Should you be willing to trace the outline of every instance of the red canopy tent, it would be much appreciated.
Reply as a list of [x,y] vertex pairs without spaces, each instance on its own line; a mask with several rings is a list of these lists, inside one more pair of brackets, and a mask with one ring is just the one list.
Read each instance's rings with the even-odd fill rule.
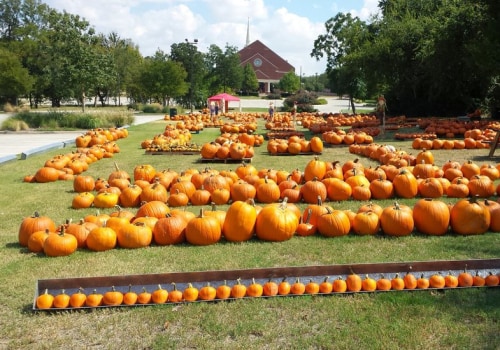
[[221,93],[208,98],[208,106],[212,101],[216,103],[217,103],[221,106],[222,112],[224,112],[228,111],[228,108],[229,102],[233,102],[236,101],[240,102],[239,105],[239,110],[241,113],[241,102],[239,98],[226,93]]

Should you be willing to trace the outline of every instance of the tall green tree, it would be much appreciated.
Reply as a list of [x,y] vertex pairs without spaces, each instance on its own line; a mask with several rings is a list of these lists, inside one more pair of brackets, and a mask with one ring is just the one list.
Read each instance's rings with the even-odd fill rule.
[[53,10],[49,16],[49,28],[46,34],[46,54],[50,59],[46,68],[50,81],[49,93],[55,106],[59,106],[61,98],[76,98],[81,104],[83,112],[89,95],[93,95],[95,89],[106,85],[116,77],[111,56],[104,48],[94,30],[87,21],[79,17],[65,12],[61,14]]
[[16,105],[18,96],[27,94],[30,90],[33,83],[33,79],[29,74],[28,70],[22,66],[21,61],[15,54],[5,49],[0,48],[0,100]]
[[175,43],[171,45],[170,55],[170,59],[181,64],[187,73],[186,81],[189,86],[188,91],[181,97],[177,98],[184,106],[193,108],[194,105],[199,106],[203,104],[206,99],[205,85],[204,82],[207,72],[204,56],[197,48],[197,42],[187,42]]
[[299,76],[296,75],[294,71],[291,71],[283,75],[278,84],[281,91],[289,93],[294,93],[300,89],[300,80]]
[[169,59],[167,55],[160,50],[158,50],[153,57],[146,58],[141,77],[141,82],[150,96],[162,103],[163,106],[168,106],[172,98],[176,98],[184,95],[189,89],[189,85],[186,81],[187,73],[182,64]]
[[256,75],[254,70],[253,69],[250,64],[246,64],[243,68],[243,79],[241,89],[243,93],[247,95],[251,92],[257,91],[259,87],[259,83]]

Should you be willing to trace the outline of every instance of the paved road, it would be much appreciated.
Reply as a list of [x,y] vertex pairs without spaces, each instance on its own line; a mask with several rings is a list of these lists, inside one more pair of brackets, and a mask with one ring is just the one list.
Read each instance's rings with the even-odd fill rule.
[[[0,163],[11,160],[18,159],[20,155],[43,149],[58,148],[68,145],[73,146],[74,140],[82,131],[58,132],[38,132],[34,131],[18,132],[4,132],[0,131]],[[347,109],[349,105],[346,99],[341,100],[336,97],[326,97],[328,104],[315,106],[319,112],[338,112],[343,109]],[[270,101],[261,99],[241,99],[241,108],[257,107],[267,108]],[[156,120],[163,119],[163,116],[158,114],[154,115],[146,115],[136,114],[134,124],[141,124]],[[0,114],[0,124],[11,115],[8,114]],[[232,102],[228,107],[237,109],[240,105],[236,102]],[[282,101],[274,101],[276,108],[282,107]]]

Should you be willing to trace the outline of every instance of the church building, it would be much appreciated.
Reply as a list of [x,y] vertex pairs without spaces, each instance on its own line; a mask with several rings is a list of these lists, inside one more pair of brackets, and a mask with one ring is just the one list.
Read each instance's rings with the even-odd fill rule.
[[249,63],[254,70],[259,84],[259,91],[262,93],[268,93],[272,92],[271,84],[277,84],[285,74],[291,71],[295,71],[294,67],[265,45],[259,40],[249,43],[249,30],[247,27],[247,38],[246,45],[243,49],[239,51],[240,61],[240,65],[243,67]]

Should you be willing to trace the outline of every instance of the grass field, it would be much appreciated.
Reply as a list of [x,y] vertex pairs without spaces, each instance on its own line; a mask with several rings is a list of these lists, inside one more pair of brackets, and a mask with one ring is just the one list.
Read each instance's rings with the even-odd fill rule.
[[[350,235],[338,238],[308,237],[294,237],[287,242],[273,243],[252,240],[241,244],[223,243],[201,247],[186,244],[177,246],[152,246],[136,250],[119,249],[98,253],[81,250],[67,257],[52,258],[27,252],[17,241],[18,228],[23,218],[37,210],[59,224],[68,219],[77,220],[90,213],[95,213],[95,209],[73,210],[70,203],[73,197],[72,183],[59,181],[45,184],[22,183],[23,176],[34,173],[48,159],[62,151],[56,150],[27,159],[1,165],[2,181],[0,188],[0,306],[0,349],[224,349],[354,349],[500,349],[499,325],[500,317],[500,288],[392,292],[384,293],[256,299],[222,302],[50,312],[32,312],[32,306],[36,280],[41,279],[177,272],[334,264],[496,258],[500,257],[500,234],[489,232],[483,235],[462,237],[450,233],[439,238],[415,234],[401,238]],[[219,170],[234,169],[238,164],[200,163],[197,155],[148,156],[140,147],[140,142],[162,132],[165,121],[130,127],[129,137],[118,142],[121,151],[112,158],[93,163],[86,173],[95,177],[107,177],[114,169],[114,162],[131,174],[136,165],[151,164],[158,170],[171,169],[179,172],[192,168],[200,170],[208,166]],[[266,168],[290,170],[303,169],[311,156],[277,157],[268,156],[264,145],[256,150],[252,163],[257,169]],[[464,151],[433,151],[438,166],[450,159],[462,162],[472,160],[480,164],[492,161],[485,158],[487,149]],[[354,158],[345,147],[326,148],[320,158],[345,162]],[[219,134],[218,129],[207,129],[193,136],[193,141],[200,144],[214,140]],[[400,149],[415,153],[409,141],[395,141],[388,132],[378,143],[391,144]],[[335,208],[356,210],[362,203],[354,201],[329,203]],[[375,162],[362,158],[363,166],[377,166]],[[411,206],[417,199],[400,201]],[[393,201],[383,201],[380,205],[389,205]],[[196,212],[199,208],[187,207]]]

